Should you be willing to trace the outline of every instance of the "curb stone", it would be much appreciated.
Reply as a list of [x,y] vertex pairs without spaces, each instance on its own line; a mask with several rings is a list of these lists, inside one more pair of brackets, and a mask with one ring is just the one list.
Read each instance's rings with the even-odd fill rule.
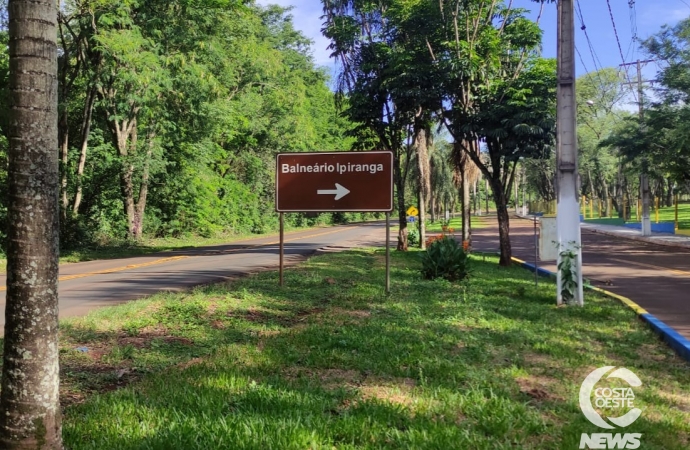
[[[585,284],[585,288],[601,293],[609,297],[617,300],[624,304],[631,309],[659,335],[664,342],[668,345],[682,358],[690,362],[690,341],[683,336],[674,329],[648,312],[630,299],[600,288]],[[513,257],[513,261],[532,272],[536,271],[534,265]],[[540,276],[551,277],[556,277],[556,274],[543,268],[538,268],[537,272]]]

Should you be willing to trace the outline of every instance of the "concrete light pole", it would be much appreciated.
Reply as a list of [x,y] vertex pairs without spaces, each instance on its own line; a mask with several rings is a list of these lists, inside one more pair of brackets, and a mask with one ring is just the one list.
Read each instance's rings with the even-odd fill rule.
[[[643,158],[643,169],[640,178],[640,195],[642,199],[642,211],[641,228],[643,236],[652,236],[651,228],[650,209],[651,198],[649,184],[649,175],[648,177],[649,163],[647,156]],[[635,63],[624,63],[619,66],[626,67],[632,65],[636,65],[637,71],[637,82],[625,83],[627,85],[637,85],[638,93],[638,110],[640,122],[640,126],[644,127],[644,94],[643,83],[647,82],[642,80],[642,65],[656,61],[652,60],[641,61],[638,59]]]
[[[575,263],[577,288],[575,289],[573,301],[583,306],[582,261],[580,223],[577,134],[576,122],[574,12],[573,0],[559,0],[558,5],[558,78],[557,101],[557,165],[556,169],[557,189],[557,232],[559,248],[558,264],[564,259],[561,253],[569,251],[576,255]],[[562,282],[561,272],[557,270],[558,291],[557,298],[558,304],[564,303],[561,290]]]

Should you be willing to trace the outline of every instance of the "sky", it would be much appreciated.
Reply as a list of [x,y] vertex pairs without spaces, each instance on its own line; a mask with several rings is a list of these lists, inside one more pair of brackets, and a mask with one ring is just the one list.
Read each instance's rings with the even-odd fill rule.
[[[690,16],[690,0],[576,0],[576,11],[580,11],[592,48],[591,52],[584,32],[580,29],[582,25],[580,17],[576,12],[576,45],[582,57],[577,60],[577,72],[578,76],[602,67],[617,67],[621,64],[647,58],[639,49],[639,43],[632,40],[635,33],[641,41],[659,32],[664,24],[674,25],[679,21]],[[321,35],[322,16],[322,8],[320,0],[256,0],[260,4],[276,4],[293,7],[292,13],[295,27],[314,41],[313,54],[316,63],[334,70],[334,63],[329,59],[328,40]],[[544,31],[543,42],[543,56],[548,57],[556,57],[556,4],[546,4],[539,24]],[[536,19],[540,4],[527,0],[513,0],[513,6],[533,10],[529,17]],[[657,63],[646,65],[643,74],[646,79],[654,79],[658,67]],[[631,80],[635,79],[635,68],[630,66],[629,71]],[[613,24],[616,28],[623,56],[617,42]],[[610,4],[613,16],[613,23],[609,11],[608,4]],[[629,7],[632,2],[634,8]]]

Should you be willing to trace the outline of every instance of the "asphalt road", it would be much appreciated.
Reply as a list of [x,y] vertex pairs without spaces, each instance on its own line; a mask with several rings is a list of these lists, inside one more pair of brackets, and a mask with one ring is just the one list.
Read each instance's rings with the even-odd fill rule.
[[[278,269],[278,235],[268,237],[235,242],[231,244],[166,252],[142,256],[119,259],[94,261],[60,265],[59,300],[60,318],[82,315],[95,308],[117,304],[163,291],[175,291],[198,285],[215,282],[266,269]],[[377,222],[315,229],[285,234],[285,265],[294,264],[321,249],[325,250],[369,246],[383,246],[385,242],[385,223]],[[0,278],[0,327],[4,327],[6,282],[4,273]]]
[[[599,234],[582,229],[583,255],[583,275],[596,286],[629,298],[690,340],[690,250],[657,245]],[[530,263],[534,263],[534,238],[532,221],[513,218],[510,225],[511,241],[514,256]],[[485,219],[489,227],[473,231],[473,245],[475,249],[483,251],[498,251],[499,246],[495,219]],[[555,261],[539,261],[540,266],[552,271],[557,270]]]

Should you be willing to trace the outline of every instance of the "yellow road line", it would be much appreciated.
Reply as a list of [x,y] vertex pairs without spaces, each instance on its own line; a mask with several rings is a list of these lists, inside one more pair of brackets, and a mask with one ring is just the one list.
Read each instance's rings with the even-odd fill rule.
[[[301,237],[298,237],[290,239],[285,239],[284,242],[290,242],[298,240],[316,237],[335,233],[345,231],[356,228],[355,226],[350,226],[352,227],[348,227],[326,232],[309,235]],[[270,242],[265,244],[258,244],[253,247],[256,247],[279,244],[279,241]]]
[[690,276],[690,272],[681,270],[667,268],[667,267],[658,266],[650,264],[635,262],[636,261],[625,260],[610,258],[612,260],[618,262],[635,265],[648,268],[667,271],[676,274],[684,276]]
[[[58,281],[64,281],[98,275],[108,274],[133,269],[155,265],[179,260],[189,258],[189,256],[178,256],[174,257],[164,258],[145,263],[129,265],[105,270],[65,276],[58,279]],[[0,291],[6,290],[6,286],[0,286]]]
[[[70,275],[58,278],[58,281],[65,281],[92,276],[108,274],[155,265],[186,259],[200,257],[197,255],[193,255],[191,256],[179,256],[164,258],[148,262],[147,263],[135,264],[99,271]],[[284,240],[284,242],[288,242],[321,236],[349,230],[357,227],[351,226],[353,227],[340,228],[336,230],[299,237]],[[233,250],[224,253],[235,253],[243,250],[277,244],[280,242],[278,241],[261,244],[256,244]],[[0,286],[0,291],[6,291],[6,286]]]

